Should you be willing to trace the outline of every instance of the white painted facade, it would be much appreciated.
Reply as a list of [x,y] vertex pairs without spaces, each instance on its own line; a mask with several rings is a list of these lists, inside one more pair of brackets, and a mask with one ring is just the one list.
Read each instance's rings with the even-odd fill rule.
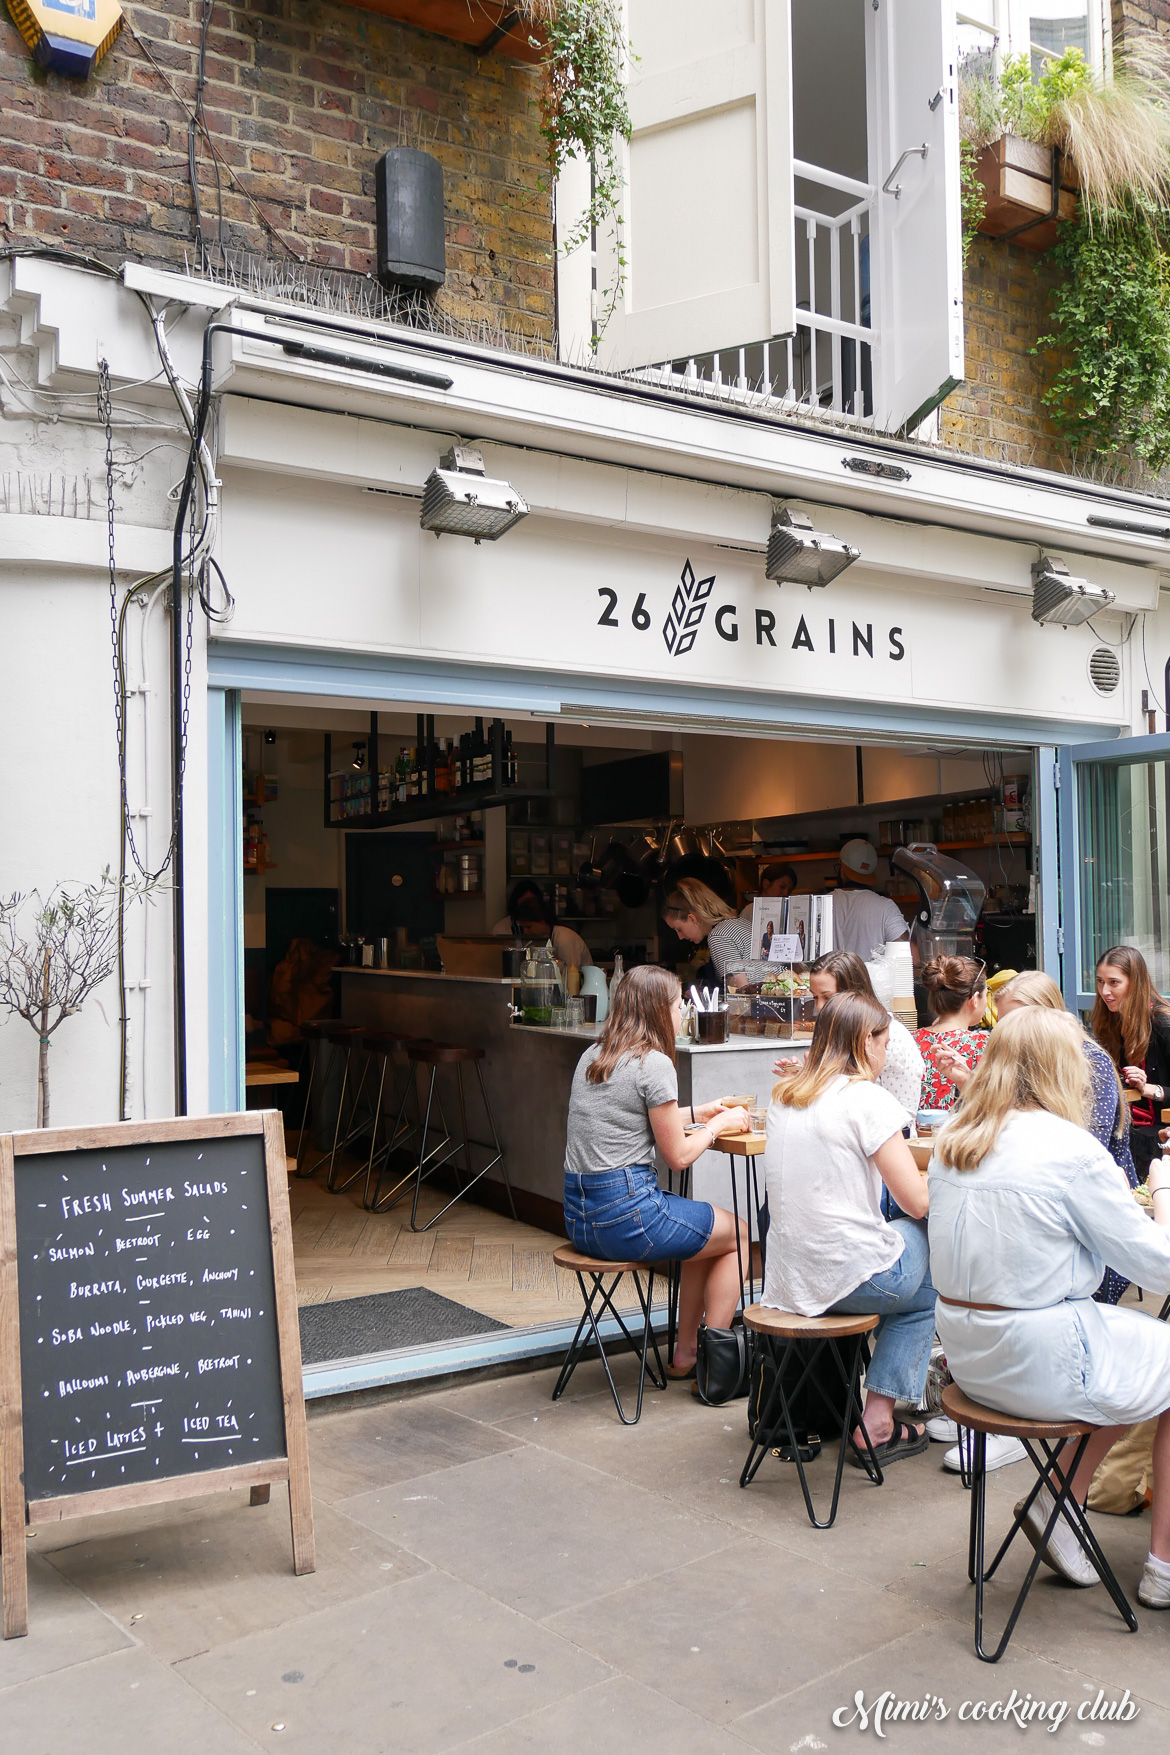
[[[1006,471],[931,449],[780,420],[746,398],[699,401],[584,371],[367,323],[232,297],[223,287],[130,268],[122,282],[54,263],[22,258],[1,263],[0,589],[8,666],[2,705],[4,800],[0,893],[90,880],[119,859],[105,508],[105,436],[95,417],[98,360],[108,358],[115,391],[115,551],[119,590],[170,562],[174,487],[186,464],[185,428],[161,371],[144,299],[164,308],[175,367],[194,398],[205,324],[215,316],[212,443],[223,508],[215,553],[237,600],[234,620],[211,631],[195,612],[185,807],[189,1105],[196,1112],[222,1100],[224,1043],[234,1030],[234,961],[242,930],[237,883],[223,861],[238,822],[237,752],[224,748],[225,692],[240,689],[348,706],[381,701],[661,726],[687,733],[717,726],[746,736],[967,748],[997,742],[1049,746],[1140,732],[1147,661],[1158,701],[1170,627],[1160,594],[1168,550],[1159,502],[1038,472]],[[129,796],[139,843],[157,860],[169,837],[168,615],[161,594],[141,617],[131,678]],[[172,1101],[171,910],[167,897],[133,918],[128,956],[132,1115],[169,1113]],[[507,477],[530,503],[531,516],[496,545],[433,537],[418,528],[422,483],[454,439],[482,445],[489,473]],[[112,983],[61,1029],[52,1051],[55,1123],[117,1118],[117,1007]],[[801,504],[818,526],[857,544],[863,558],[826,590],[767,582],[762,559],[774,500]],[[1117,595],[1094,629],[1039,628],[1030,618],[1031,564],[1044,548]],[[35,1034],[16,1020],[0,1024],[0,1126],[29,1126],[35,1114]],[[715,582],[692,650],[672,657],[661,631],[685,564]],[[1089,680],[1088,656],[1104,642],[1117,644],[1122,683],[1106,697]],[[371,374],[362,361],[449,378],[444,390]],[[904,482],[853,473],[847,461],[860,456],[908,471]],[[286,354],[288,339],[337,355],[333,363]],[[1091,526],[1091,515],[1134,523],[1150,534]]]

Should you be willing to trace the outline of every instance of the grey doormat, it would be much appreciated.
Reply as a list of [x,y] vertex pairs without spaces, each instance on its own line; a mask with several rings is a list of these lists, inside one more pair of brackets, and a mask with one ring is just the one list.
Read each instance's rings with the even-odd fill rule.
[[299,1313],[302,1359],[306,1365],[505,1330],[509,1326],[424,1288],[415,1287],[301,1307]]

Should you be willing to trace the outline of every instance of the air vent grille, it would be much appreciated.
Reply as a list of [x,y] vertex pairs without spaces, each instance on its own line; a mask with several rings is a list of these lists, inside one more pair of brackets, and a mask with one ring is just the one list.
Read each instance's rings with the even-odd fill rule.
[[1093,687],[1100,695],[1111,695],[1118,688],[1121,678],[1121,669],[1116,653],[1106,646],[1099,646],[1091,653],[1088,663],[1089,676]]

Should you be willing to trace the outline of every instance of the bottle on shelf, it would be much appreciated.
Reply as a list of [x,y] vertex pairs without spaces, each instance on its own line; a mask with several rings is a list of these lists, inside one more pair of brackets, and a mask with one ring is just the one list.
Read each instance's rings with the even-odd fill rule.
[[512,741],[512,734],[510,730],[506,730],[504,736],[504,785],[515,786],[517,782],[516,757]]
[[435,788],[437,793],[448,793],[451,789],[449,759],[449,740],[442,736],[438,741],[437,753],[435,760]]
[[609,983],[608,993],[609,999],[609,1010],[613,1005],[616,991],[624,976],[624,960],[621,951],[614,951],[613,970]]

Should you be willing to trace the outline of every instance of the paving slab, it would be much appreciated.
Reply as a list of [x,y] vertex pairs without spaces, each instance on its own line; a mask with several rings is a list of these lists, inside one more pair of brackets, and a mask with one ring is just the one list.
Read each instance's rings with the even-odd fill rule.
[[242,1639],[178,1665],[176,1673],[260,1746],[287,1755],[387,1755],[435,1755],[550,1706],[608,1677],[608,1667],[566,1640],[452,1578],[433,1571],[396,1588],[288,1626]]
[[76,1667],[65,1685],[59,1676],[46,1677],[6,1691],[0,1704],[5,1749],[24,1755],[181,1755],[255,1755],[256,1743],[237,1729],[168,1667],[143,1649],[137,1648]]
[[[40,1556],[30,1552],[28,1561],[29,1635],[0,1641],[0,1691],[116,1652],[133,1648],[135,1641]],[[0,1705],[0,1723],[4,1710]]]
[[732,1547],[551,1617],[546,1624],[644,1684],[717,1724],[724,1724],[779,1693],[838,1666],[843,1653],[876,1652],[892,1640],[928,1622],[929,1613],[887,1592],[827,1570],[775,1544],[740,1538]]
[[317,1502],[314,1507],[317,1571],[299,1577],[293,1572],[287,1489],[275,1486],[267,1506],[240,1505],[232,1518],[220,1507],[212,1515],[108,1533],[100,1518],[91,1519],[84,1540],[45,1557],[52,1565],[119,1624],[130,1629],[160,1657],[170,1663],[263,1628],[278,1627],[417,1575],[426,1563],[390,1541],[361,1529],[330,1506]]
[[620,1675],[502,1728],[458,1745],[459,1755],[536,1755],[624,1755],[635,1750],[638,1755],[747,1755],[752,1746],[727,1727],[716,1727],[657,1692]]
[[725,1546],[735,1534],[722,1522],[696,1515],[563,1456],[528,1446],[341,1502],[339,1508],[350,1517],[536,1619]]
[[[907,1755],[999,1755],[999,1751],[1102,1750],[1108,1755],[1163,1755],[1170,1737],[1170,1716],[1145,1696],[1135,1700],[1139,1710],[1127,1723],[1088,1718],[1101,1690],[1098,1682],[1013,1644],[996,1667],[978,1662],[968,1641],[965,1651],[955,1647],[946,1628],[929,1627],[893,1641],[878,1654],[855,1659],[733,1721],[734,1732],[756,1750],[772,1755],[779,1751],[830,1750],[840,1746],[881,1747]],[[892,1701],[911,1702],[929,1714],[920,1719],[899,1718],[881,1723],[882,1743],[873,1713],[877,1700],[888,1691]],[[995,1718],[968,1716],[979,1703],[999,1707]],[[1121,1702],[1125,1688],[1119,1684],[1106,1688],[1107,1699]],[[855,1696],[869,1717],[864,1729]],[[1009,1703],[1024,1721],[1002,1712]],[[834,1711],[850,1722],[834,1725]]]
[[315,1419],[309,1425],[310,1464],[314,1498],[335,1502],[399,1480],[417,1477],[512,1448],[522,1440],[496,1430],[492,1426],[424,1397]]

